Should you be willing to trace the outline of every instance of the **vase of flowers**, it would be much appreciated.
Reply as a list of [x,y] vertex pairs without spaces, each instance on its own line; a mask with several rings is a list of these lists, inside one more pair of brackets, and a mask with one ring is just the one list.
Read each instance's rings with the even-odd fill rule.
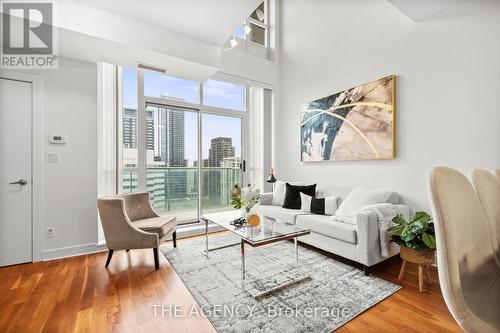
[[231,205],[236,209],[245,209],[245,216],[249,214],[252,207],[259,202],[260,197],[261,193],[260,190],[253,185],[248,184],[246,187],[242,188],[236,184],[230,194],[231,201]]

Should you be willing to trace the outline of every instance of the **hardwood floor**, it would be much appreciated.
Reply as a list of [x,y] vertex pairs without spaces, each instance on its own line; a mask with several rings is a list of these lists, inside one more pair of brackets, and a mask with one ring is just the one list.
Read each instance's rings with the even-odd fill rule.
[[[154,304],[178,304],[183,309],[188,309],[196,302],[163,255],[160,256],[160,269],[155,272],[152,250],[133,250],[129,252],[116,251],[108,269],[104,268],[107,252],[58,260],[0,268],[0,332],[164,332],[185,333],[216,332],[207,318],[197,316],[178,318],[167,315],[154,317]],[[342,333],[353,332],[461,332],[448,311],[438,287],[436,270],[431,271],[433,285],[424,293],[418,293],[418,277],[415,266],[407,264],[404,282],[397,279],[401,262],[398,257],[372,267],[372,274],[401,285],[403,289],[368,310],[337,330]],[[184,240],[178,240],[180,248]],[[157,315],[162,311],[156,307]]]

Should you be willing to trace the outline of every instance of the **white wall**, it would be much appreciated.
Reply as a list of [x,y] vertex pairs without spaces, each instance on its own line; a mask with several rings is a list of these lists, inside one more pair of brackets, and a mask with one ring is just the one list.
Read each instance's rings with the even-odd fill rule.
[[[478,167],[489,169],[500,166],[500,1],[464,1],[419,23],[414,23],[385,0],[364,0],[311,1],[287,0],[282,2],[280,72],[280,107],[277,117],[277,174],[279,178],[317,181],[319,185],[383,187],[397,190],[413,208],[429,210],[427,191],[427,176],[434,165],[445,165],[457,168],[465,172]],[[303,103],[389,74],[397,74],[397,159],[390,161],[365,161],[300,163],[299,110]]]
[[[43,93],[43,111],[44,155],[49,152],[59,153],[59,163],[43,163],[42,189],[43,193],[43,230],[46,231],[47,227],[55,227],[55,238],[46,238],[43,234],[43,257],[48,258],[66,255],[95,248],[97,237],[97,212],[96,208],[97,186],[97,128],[97,91],[96,87],[97,73],[96,64],[61,58],[58,70],[40,70],[35,73],[42,77]],[[66,145],[53,145],[48,143],[48,135],[63,135],[66,139]]]

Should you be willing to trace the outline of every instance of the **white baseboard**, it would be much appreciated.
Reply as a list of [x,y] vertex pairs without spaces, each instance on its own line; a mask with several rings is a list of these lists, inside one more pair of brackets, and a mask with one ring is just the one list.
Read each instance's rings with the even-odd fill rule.
[[[53,249],[42,251],[42,261],[46,261],[65,258],[100,252],[109,251],[105,243],[99,242],[98,244],[94,243],[85,244]],[[197,235],[201,235],[205,233],[205,225],[200,223],[192,225],[178,226],[177,231],[177,238],[183,238]],[[215,232],[223,230],[223,228],[217,225],[210,223],[209,226],[209,233]]]
[[85,244],[54,249],[46,250],[42,251],[42,261],[45,261],[70,257],[100,252],[106,251],[108,250],[105,244],[99,245],[95,243],[88,243],[90,244]]

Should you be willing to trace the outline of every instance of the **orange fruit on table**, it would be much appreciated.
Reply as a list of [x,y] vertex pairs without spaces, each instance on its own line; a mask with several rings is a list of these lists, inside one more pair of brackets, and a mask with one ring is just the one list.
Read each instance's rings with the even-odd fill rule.
[[260,223],[260,218],[258,215],[254,214],[253,214],[248,217],[248,224],[253,227],[255,227],[259,225]]

